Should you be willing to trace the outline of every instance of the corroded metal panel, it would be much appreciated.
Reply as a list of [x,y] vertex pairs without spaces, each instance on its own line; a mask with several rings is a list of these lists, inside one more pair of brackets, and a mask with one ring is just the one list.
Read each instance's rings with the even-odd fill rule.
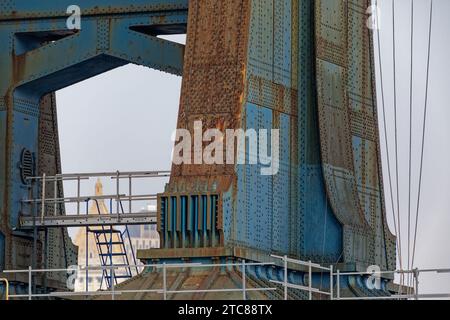
[[[55,94],[50,94],[43,97],[40,104],[39,133],[39,137],[38,141],[39,147],[38,175],[42,176],[45,173],[50,176],[54,176],[61,172],[61,159],[59,141],[56,104],[56,99]],[[40,241],[46,246],[45,251],[44,258],[45,263],[44,268],[53,269],[77,265],[77,256],[78,248],[73,245],[66,228],[57,228],[55,229],[48,229],[47,241],[42,233]],[[56,185],[56,193],[54,184],[47,185],[45,198],[53,198],[55,194],[60,198],[64,198],[63,185],[60,180]],[[63,273],[47,273],[47,279],[52,280],[61,288],[66,288],[67,275]],[[54,206],[48,203],[45,209],[50,216],[56,214]],[[58,210],[59,214],[64,214],[65,210],[64,206],[60,206]]]
[[[395,267],[395,241],[386,224],[380,165],[371,35],[366,26],[368,0],[232,0],[228,1],[200,0],[184,0],[161,0],[141,1],[101,0],[96,8],[87,0],[83,3],[87,17],[80,32],[65,32],[65,0],[50,13],[48,0],[39,7],[22,0],[3,1],[0,17],[0,40],[8,50],[0,50],[0,66],[4,75],[0,80],[0,149],[6,154],[0,161],[0,185],[1,233],[6,236],[5,249],[11,262],[13,244],[9,230],[17,224],[21,199],[27,191],[16,165],[24,148],[36,154],[40,173],[58,172],[59,165],[53,96],[48,96],[40,105],[41,97],[50,92],[130,62],[184,76],[177,127],[194,133],[194,122],[202,120],[203,129],[276,129],[280,129],[280,169],[274,176],[261,176],[262,165],[206,164],[173,165],[171,178],[158,202],[158,226],[165,254],[176,260],[178,253],[198,249],[212,257],[223,248],[287,254],[305,260],[369,264],[376,263],[387,269]],[[155,37],[155,32],[166,34],[184,31],[187,25],[187,48]],[[48,254],[57,258],[50,265],[60,265],[64,249],[55,244]],[[45,39],[30,43],[23,34],[43,35]],[[51,232],[50,241],[61,242],[65,235]],[[180,275],[173,282],[179,284],[186,280]],[[26,18],[44,18],[31,24]],[[211,275],[205,279],[205,288],[211,282]]]
[[383,192],[380,167],[378,127],[374,91],[374,75],[371,32],[367,27],[367,16],[366,11],[370,3],[366,0],[356,1],[343,1],[333,0],[316,2],[316,56],[317,88],[322,157],[325,182],[333,211],[344,226],[344,257],[346,261],[352,261],[377,264],[386,269],[394,269],[396,264],[395,257],[395,240],[387,226],[383,201]]
[[[248,36],[249,0],[217,1],[206,1],[194,0],[189,2],[189,10],[188,27],[180,105],[177,128],[188,129],[194,137],[194,121],[202,121],[203,130],[214,128],[222,130],[241,128],[242,118],[242,105],[245,88],[245,82]],[[212,243],[216,246],[224,246],[224,223],[233,230],[236,223],[234,214],[224,219],[222,207],[227,203],[231,213],[235,208],[234,202],[236,198],[234,191],[226,203],[223,195],[236,187],[235,165],[223,163],[214,165],[198,164],[173,165],[170,183],[166,187],[165,193],[159,198],[169,198],[176,195],[198,196],[200,200],[205,196],[213,194],[218,196],[217,214],[209,215],[211,207],[205,208],[201,200],[198,209],[198,232],[200,241],[194,242],[193,247],[204,247]],[[203,220],[213,218],[211,226]],[[165,234],[164,228],[160,233]]]
[[[54,96],[50,93],[96,75],[129,63],[133,63],[180,75],[183,68],[184,46],[156,37],[162,34],[184,33],[186,29],[188,0],[171,0],[129,1],[123,0],[79,1],[83,13],[81,30],[68,30],[66,25],[68,1],[42,1],[38,4],[20,0],[0,1],[0,69],[2,73],[0,80],[0,208],[0,242],[1,268],[20,269],[33,265],[35,259],[37,267],[61,268],[76,263],[76,251],[64,229],[48,230],[47,237],[39,233],[36,238],[29,230],[19,230],[19,216],[35,214],[39,210],[21,202],[32,192],[35,196],[41,192],[39,187],[30,187],[23,175],[25,171],[30,175],[46,174],[51,175],[60,172],[59,143],[58,139]],[[49,288],[65,287],[65,275],[60,273],[47,276]],[[49,185],[46,189],[47,196],[53,197],[54,187]],[[32,250],[35,237],[37,250],[36,259],[32,258]],[[57,193],[62,195],[62,186],[58,185]],[[46,212],[53,213],[53,208],[49,205]]]
[[[219,245],[253,248],[257,250],[287,254],[307,260],[377,263],[386,268],[391,266],[396,252],[391,246],[393,237],[386,230],[381,188],[379,151],[376,112],[373,93],[370,34],[365,25],[367,1],[322,1],[300,0],[254,0],[223,3],[208,1],[191,1],[187,48],[178,128],[187,128],[193,133],[194,120],[203,120],[203,131],[210,128],[229,129],[280,129],[280,170],[276,175],[267,177],[260,174],[261,165],[182,165],[173,167],[172,179],[166,188],[165,197],[181,192],[187,195],[203,192],[216,192],[220,198],[219,220],[224,242]],[[235,14],[223,17],[231,9]],[[224,38],[228,40],[228,47],[223,45]],[[384,251],[389,252],[388,263]]]

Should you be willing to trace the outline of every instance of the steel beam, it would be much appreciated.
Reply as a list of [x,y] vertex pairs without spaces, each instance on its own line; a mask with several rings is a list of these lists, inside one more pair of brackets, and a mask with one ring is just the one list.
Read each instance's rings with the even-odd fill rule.
[[[82,16],[122,14],[140,13],[188,10],[189,0],[98,0],[94,1],[88,0],[79,0],[75,2],[80,8]],[[73,0],[41,1],[17,0],[5,0],[0,2],[0,21],[5,20],[13,20],[51,18],[68,17],[67,8],[74,4]]]
[[39,229],[65,227],[84,227],[107,226],[141,225],[155,225],[157,222],[156,213],[152,212],[153,213],[136,213],[120,215],[108,215],[104,214],[98,215],[72,215],[49,217],[45,217],[42,219],[36,219],[35,222],[33,217],[28,217],[22,216],[20,219],[20,229],[31,229],[35,226]]

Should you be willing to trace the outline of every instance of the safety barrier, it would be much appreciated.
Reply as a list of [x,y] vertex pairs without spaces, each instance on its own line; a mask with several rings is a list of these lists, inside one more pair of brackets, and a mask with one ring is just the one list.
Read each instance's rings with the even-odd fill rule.
[[[242,292],[243,301],[247,299],[247,293],[255,291],[274,291],[278,289],[274,288],[248,288],[246,270],[248,266],[256,266],[275,265],[272,263],[247,263],[245,260],[240,263],[212,264],[198,264],[194,263],[178,264],[166,264],[134,265],[128,265],[128,267],[145,268],[153,268],[162,269],[163,280],[163,284],[162,288],[145,290],[117,290],[114,281],[111,282],[111,286],[108,291],[96,291],[92,292],[87,290],[83,292],[53,292],[46,294],[36,294],[32,292],[32,282],[33,274],[37,273],[56,272],[73,272],[74,268],[64,269],[33,269],[30,267],[25,270],[8,270],[2,272],[6,273],[27,273],[29,281],[27,294],[17,294],[9,295],[10,298],[15,299],[26,298],[31,301],[34,298],[47,298],[85,296],[111,296],[111,300],[115,300],[115,297],[127,293],[152,293],[161,294],[163,299],[167,300],[169,294],[173,294],[227,292]],[[215,267],[241,267],[242,280],[242,284],[241,288],[231,289],[208,289],[202,290],[198,289],[192,290],[169,290],[167,284],[167,270],[175,268],[212,268]],[[123,267],[123,266],[101,266],[89,267],[79,266],[78,269],[83,271],[88,270],[110,270],[114,277],[114,270]]]
[[[387,300],[450,299],[450,293],[424,294],[419,294],[419,275],[425,273],[450,274],[450,269],[423,269],[367,272],[342,272],[338,270],[334,271],[335,266],[325,267],[310,261],[302,261],[283,256],[272,255],[273,258],[282,260],[284,274],[283,281],[270,280],[269,282],[282,286],[285,301],[289,298],[289,289],[295,289],[307,292],[310,300],[314,298],[313,294],[318,294],[328,296],[330,300]],[[32,292],[33,274],[49,272],[73,272],[75,268],[63,269],[35,269],[29,268],[25,270],[10,270],[2,271],[6,274],[11,273],[28,273],[28,294],[6,294],[7,298],[12,299],[28,298],[30,301],[34,298],[47,298],[85,296],[111,296],[112,300],[123,294],[130,293],[154,293],[162,295],[162,299],[167,300],[169,294],[228,292],[241,292],[243,301],[247,299],[248,292],[254,292],[275,291],[280,289],[273,287],[248,288],[247,268],[251,266],[276,266],[276,262],[260,263],[248,262],[244,260],[239,263],[209,264],[197,263],[133,265],[129,265],[125,267],[138,268],[152,268],[161,269],[163,278],[162,288],[143,290],[118,290],[113,280],[108,291],[89,291],[88,286],[84,292],[53,292],[46,294],[36,294]],[[214,268],[216,267],[240,267],[242,281],[241,288],[229,289],[214,289],[172,290],[168,289],[167,276],[167,271],[176,268]],[[398,285],[398,294],[382,296],[371,295],[354,297],[342,297],[342,278],[347,279],[352,276],[371,277],[380,277],[389,274],[398,274],[411,276],[410,280],[413,282],[413,286]],[[288,282],[288,264],[292,264],[307,267],[308,285],[304,286]],[[314,271],[329,274],[329,291],[324,291],[313,286],[312,276]],[[90,270],[102,271],[108,269],[113,275],[116,269],[124,267],[125,266],[79,266],[77,270],[85,271]],[[0,281],[7,281],[5,278]]]

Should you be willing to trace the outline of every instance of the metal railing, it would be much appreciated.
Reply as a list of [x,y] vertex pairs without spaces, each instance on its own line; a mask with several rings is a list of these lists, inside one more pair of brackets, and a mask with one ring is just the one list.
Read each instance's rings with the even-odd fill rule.
[[[284,300],[288,300],[288,288],[295,289],[309,292],[308,293],[309,300],[313,300],[313,293],[322,294],[330,297],[331,301],[333,298],[333,267],[332,265],[328,268],[322,266],[318,264],[312,263],[312,261],[307,262],[299,260],[288,258],[288,256],[283,256],[271,255],[271,257],[282,260],[284,265],[284,280],[283,282],[272,280],[269,281],[283,286],[284,290]],[[308,286],[303,286],[295,284],[289,283],[288,278],[288,263],[290,263],[302,266],[306,266],[308,269]],[[315,288],[312,286],[313,270],[317,270],[324,271],[330,274],[330,292],[323,291],[318,288]]]
[[[170,171],[146,171],[124,172],[117,171],[115,172],[80,173],[70,174],[60,174],[53,176],[48,176],[44,173],[42,177],[32,177],[28,178],[32,186],[29,190],[34,190],[36,185],[40,187],[40,197],[36,197],[31,193],[28,199],[21,201],[25,205],[34,205],[36,204],[40,206],[40,217],[41,223],[46,215],[46,211],[47,205],[53,205],[53,215],[56,216],[58,211],[58,204],[72,203],[76,204],[76,212],[67,215],[81,215],[81,203],[93,200],[111,200],[110,213],[114,213],[119,217],[124,209],[120,207],[122,202],[128,202],[128,214],[133,213],[132,206],[133,202],[138,201],[148,201],[157,199],[157,194],[133,194],[133,182],[135,179],[158,178],[163,178],[170,177]],[[81,196],[81,182],[93,178],[98,178],[104,177],[116,180],[115,193],[110,195]],[[69,181],[74,181],[77,183],[76,192],[76,196],[72,197],[58,197],[58,183],[68,182]],[[46,197],[46,189],[49,183],[53,184],[54,193],[52,198]],[[121,186],[120,182],[127,179],[128,194],[124,194],[120,193]],[[115,200],[115,210],[113,210],[112,201]]]
[[[310,300],[314,298],[314,293],[328,296],[330,300],[409,300],[450,298],[450,293],[434,294],[419,294],[419,275],[425,273],[450,274],[450,269],[423,269],[369,272],[342,272],[338,270],[334,271],[334,266],[324,267],[310,261],[302,261],[283,256],[271,255],[272,258],[283,260],[284,281],[268,280],[272,283],[280,285],[284,293],[284,300],[289,299],[289,289],[295,289],[307,292]],[[25,270],[7,270],[2,272],[7,274],[22,273],[28,274],[28,294],[5,294],[10,299],[57,298],[82,296],[86,297],[93,296],[111,296],[112,301],[119,295],[134,293],[151,293],[160,294],[163,300],[167,300],[169,294],[241,292],[243,301],[247,299],[249,292],[255,292],[276,291],[280,288],[268,287],[248,287],[248,281],[247,268],[253,266],[280,266],[274,262],[260,263],[248,262],[244,260],[239,263],[208,264],[198,263],[131,265],[124,266],[142,270],[146,268],[153,268],[161,270],[162,276],[162,287],[154,289],[126,290],[121,289],[117,290],[116,284],[112,280],[111,287],[106,291],[89,291],[88,285],[84,292],[53,292],[45,294],[37,294],[32,292],[33,274],[49,272],[76,272],[91,270],[101,271],[110,269],[113,276],[115,271],[125,265],[107,266],[79,266],[66,269],[34,269],[30,267]],[[227,289],[223,288],[219,289],[171,290],[168,286],[168,270],[179,268],[183,269],[190,268],[216,268],[218,267],[238,267],[241,271],[241,277],[242,281],[241,288]],[[406,294],[390,294],[386,291],[386,296],[378,296],[367,294],[367,296],[347,297],[342,297],[342,280],[354,276],[381,276],[391,274],[408,274],[413,276],[414,287],[404,287]],[[307,268],[305,272],[308,276],[308,285],[304,286],[288,282],[289,263]],[[313,286],[313,275],[314,271],[330,275],[329,284],[329,291],[324,291]]]
[[[136,192],[133,183],[136,179],[165,178],[170,176],[170,171],[146,171],[124,172],[117,171],[115,172],[61,174],[54,176],[47,176],[28,178],[30,185],[28,199],[22,200],[22,214],[20,218],[20,228],[25,229],[59,228],[113,225],[121,226],[135,224],[156,224],[156,212],[133,212],[133,205],[157,200],[157,194],[140,194]],[[81,182],[100,177],[106,177],[115,181],[115,193],[108,195],[82,195],[82,188]],[[92,201],[97,202],[101,200],[109,200],[108,215],[101,212],[97,214],[89,214],[89,206]],[[61,184],[76,181],[76,195],[62,196],[60,190]],[[120,192],[123,187],[122,180],[127,180],[126,187],[129,191],[125,194]],[[53,197],[49,197],[48,192],[53,184]],[[66,204],[70,204],[70,212],[66,212]],[[93,194],[90,189],[88,193],[83,189],[83,194]],[[86,210],[81,210],[84,202]],[[128,203],[128,208],[124,208],[124,203]]]
[[[332,275],[336,276],[337,290],[337,295],[336,300],[405,300],[434,299],[450,298],[450,293],[434,294],[419,294],[419,278],[420,274],[427,273],[450,274],[450,269],[446,268],[439,269],[438,267],[434,269],[424,269],[402,270],[389,271],[367,272],[342,272],[338,271]],[[405,275],[410,275],[412,278],[412,287],[408,287],[402,284],[398,285],[399,290],[399,294],[383,296],[352,297],[341,297],[341,277],[356,276],[373,276],[390,275],[398,274]],[[406,294],[402,294],[403,290],[405,290]]]
[[[253,288],[247,287],[248,278],[246,274],[246,269],[250,266],[259,266],[274,265],[274,263],[249,263],[244,260],[240,263],[210,264],[191,263],[181,264],[168,264],[128,265],[128,267],[145,268],[151,268],[162,269],[162,275],[163,279],[162,288],[143,290],[145,289],[127,290],[117,290],[115,283],[112,280],[110,289],[106,291],[90,291],[86,286],[86,291],[80,292],[54,292],[43,294],[37,294],[32,292],[33,288],[32,283],[33,274],[37,273],[56,272],[64,272],[68,273],[76,270],[74,268],[64,269],[33,269],[30,267],[25,270],[7,270],[2,272],[7,274],[28,273],[28,294],[9,294],[9,299],[21,299],[26,298],[31,301],[34,298],[56,298],[82,296],[86,297],[91,296],[111,296],[111,300],[115,300],[116,296],[131,293],[154,293],[162,295],[163,300],[167,300],[169,294],[207,293],[230,292],[242,292],[242,299],[246,301],[248,292],[255,292],[274,291],[278,289],[274,288]],[[182,290],[171,290],[168,288],[167,271],[176,268],[215,268],[217,267],[241,267],[242,281],[241,288],[229,289],[204,289]],[[110,270],[113,276],[116,269],[124,267],[122,264],[118,266],[92,266],[88,267],[82,266],[77,267],[76,271],[97,270]]]

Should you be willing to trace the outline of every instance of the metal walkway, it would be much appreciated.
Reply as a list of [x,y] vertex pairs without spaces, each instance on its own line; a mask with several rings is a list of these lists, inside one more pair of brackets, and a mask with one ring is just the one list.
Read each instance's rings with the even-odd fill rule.
[[77,215],[55,216],[47,216],[42,219],[38,218],[22,216],[20,219],[21,229],[32,229],[36,227],[40,229],[46,228],[69,227],[83,227],[106,226],[142,225],[144,224],[155,225],[157,222],[156,212],[150,212],[148,213],[134,213],[121,215],[111,214],[107,215],[103,214],[97,215]]
[[[111,173],[65,174],[29,178],[30,186],[30,193],[28,199],[22,200],[22,214],[19,221],[19,230],[34,230],[35,235],[40,230],[46,230],[52,228],[82,227],[86,229],[86,243],[88,244],[89,234],[93,234],[102,269],[101,288],[105,283],[109,289],[123,280],[128,279],[139,273],[133,246],[128,228],[129,225],[155,225],[157,221],[157,213],[149,211],[136,212],[132,208],[149,201],[156,201],[158,195],[139,194],[133,193],[133,180],[140,179],[169,177],[170,171],[122,172],[117,171]],[[116,193],[112,195],[105,195],[101,193],[82,197],[81,182],[100,177],[113,180],[116,186]],[[71,197],[60,196],[58,191],[62,186],[64,182],[76,182],[76,195]],[[65,208],[66,204],[72,204],[76,209],[75,213],[65,214]],[[125,189],[129,189],[127,193],[121,193],[122,189],[120,181],[127,181]],[[97,210],[93,213],[89,211],[90,204],[94,204]],[[88,288],[89,272],[86,268],[86,288]],[[37,245],[33,243],[33,256],[36,255]],[[124,227],[124,232],[114,227]],[[131,252],[127,253],[126,241]],[[86,263],[89,260],[86,248]],[[127,210],[124,209],[124,203],[128,204]],[[109,202],[109,207],[103,202],[105,200]],[[103,210],[99,209],[101,202]],[[54,197],[49,197],[50,193]],[[41,195],[36,197],[34,194]]]

